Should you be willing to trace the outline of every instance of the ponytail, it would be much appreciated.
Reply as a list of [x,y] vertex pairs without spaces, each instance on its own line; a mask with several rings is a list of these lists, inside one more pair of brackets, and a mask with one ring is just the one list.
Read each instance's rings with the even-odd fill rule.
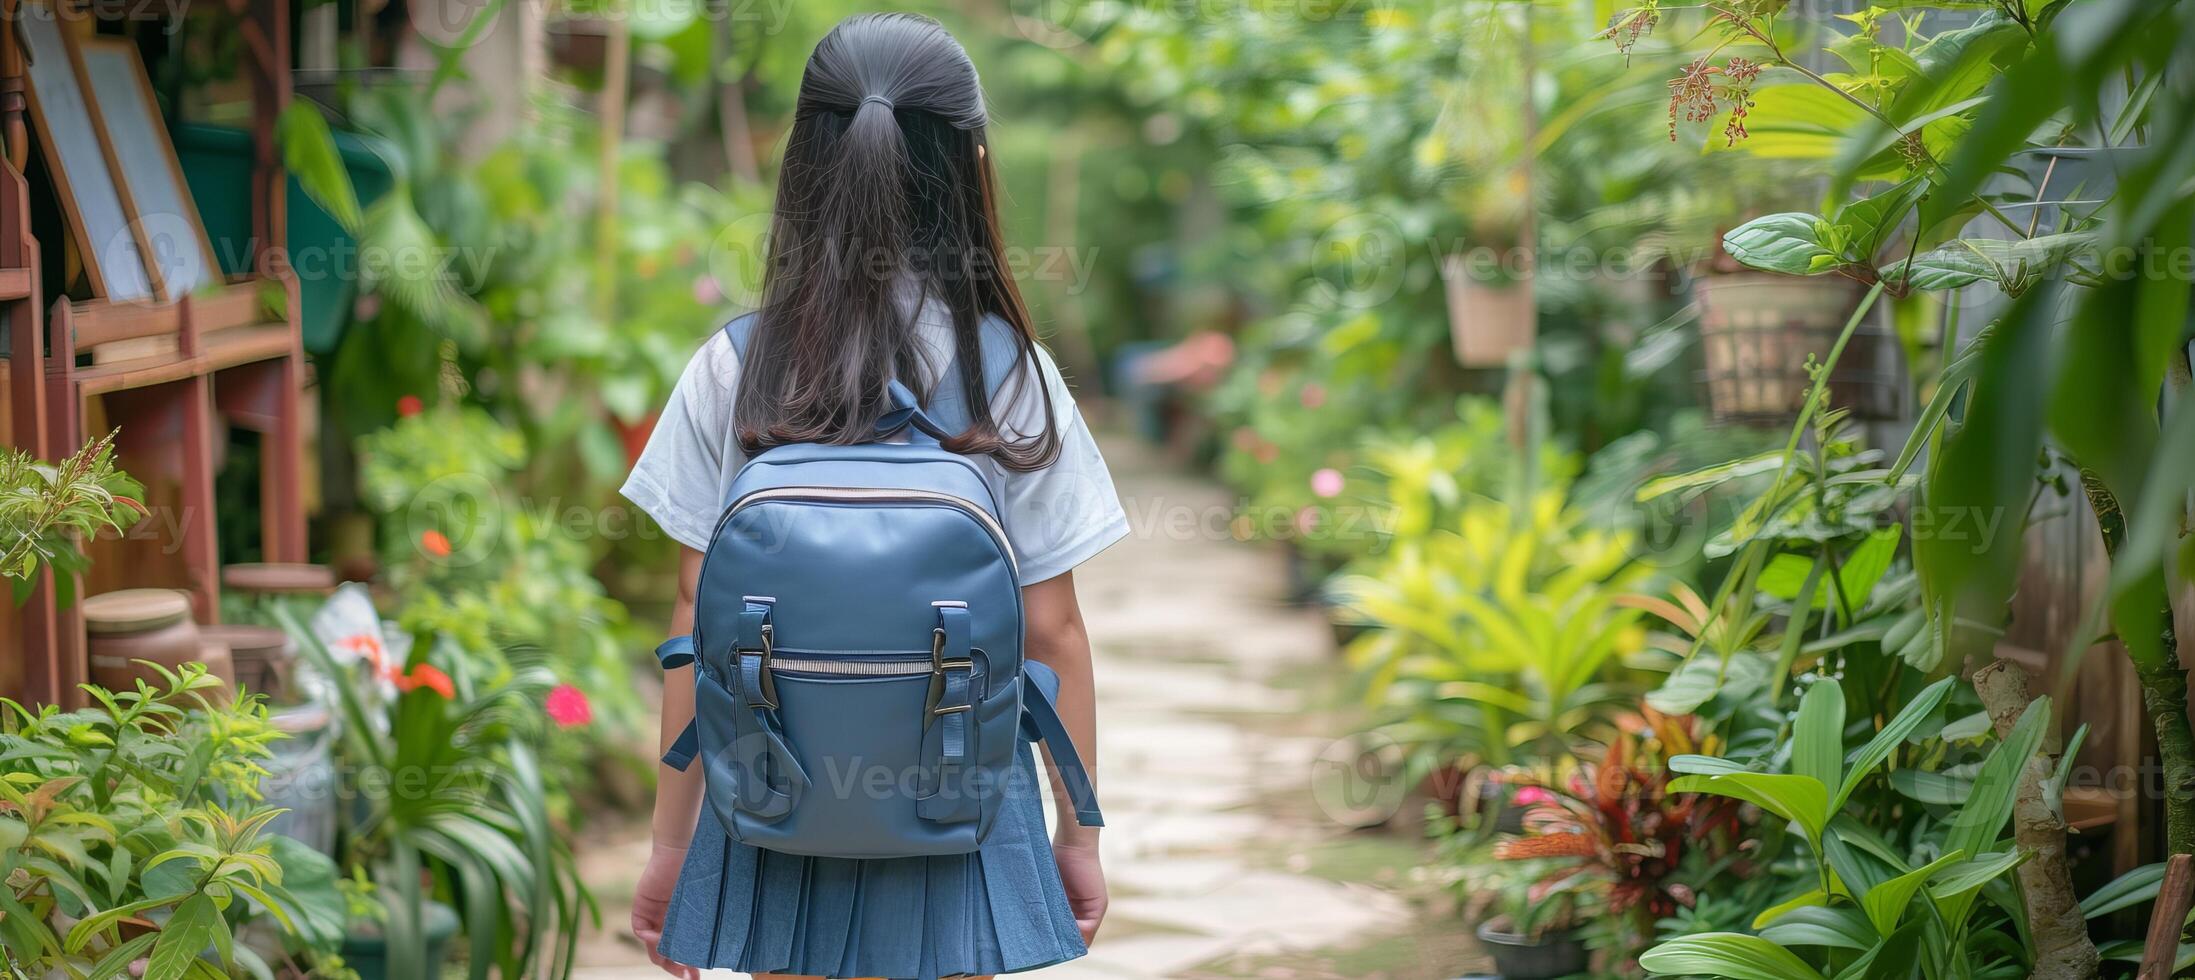
[[850,17],[823,39],[809,59],[780,178],[762,305],[735,402],[735,424],[746,452],[793,442],[855,443],[869,440],[889,405],[886,386],[896,377],[928,396],[922,382],[929,374],[913,332],[914,316],[925,301],[942,300],[953,314],[955,364],[972,425],[946,445],[957,452],[991,455],[1010,469],[1038,469],[1056,460],[1059,445],[1048,386],[1037,384],[1044,409],[1040,432],[1014,439],[999,432],[985,385],[979,327],[984,316],[999,316],[1015,328],[1029,371],[1016,372],[1015,397],[1036,373],[1036,343],[1018,290],[1002,260],[994,181],[982,151],[986,112],[976,71],[959,44],[934,21],[904,13]]

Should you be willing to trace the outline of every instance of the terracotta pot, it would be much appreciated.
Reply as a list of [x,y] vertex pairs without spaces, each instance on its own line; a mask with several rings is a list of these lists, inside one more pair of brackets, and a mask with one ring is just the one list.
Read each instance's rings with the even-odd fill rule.
[[202,635],[227,643],[237,683],[249,691],[266,695],[271,701],[284,702],[291,700],[289,677],[296,655],[294,646],[284,630],[265,626],[227,624],[201,627]]
[[1461,366],[1468,368],[1495,368],[1507,366],[1512,353],[1532,347],[1536,336],[1536,304],[1531,282],[1482,282],[1471,274],[1462,256],[1447,256],[1442,263],[1454,355]]
[[126,589],[85,598],[81,606],[88,636],[89,676],[93,683],[112,690],[132,690],[139,678],[159,688],[166,685],[158,673],[141,660],[173,671],[186,663],[200,661],[205,653],[203,639],[196,623],[190,619],[190,602],[186,593],[164,589]]

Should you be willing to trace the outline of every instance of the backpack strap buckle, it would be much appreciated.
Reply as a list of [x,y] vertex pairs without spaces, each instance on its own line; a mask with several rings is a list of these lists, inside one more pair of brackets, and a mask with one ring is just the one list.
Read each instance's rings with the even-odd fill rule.
[[774,598],[763,596],[745,596],[745,607],[739,618],[739,633],[733,649],[735,668],[732,674],[744,681],[749,674],[736,666],[740,658],[750,655],[758,656],[757,670],[753,674],[753,689],[743,692],[757,709],[777,710],[780,706],[774,684],[773,660],[774,656],[774,627],[770,621]]

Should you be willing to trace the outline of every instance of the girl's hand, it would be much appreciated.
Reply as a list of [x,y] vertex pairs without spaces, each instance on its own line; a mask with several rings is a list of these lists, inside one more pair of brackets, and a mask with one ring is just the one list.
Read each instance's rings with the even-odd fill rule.
[[1053,851],[1072,913],[1085,944],[1092,942],[1108,908],[1108,891],[1100,861],[1097,839],[1093,836],[1086,837],[1062,835],[1055,838]]
[[700,980],[700,971],[696,968],[666,959],[658,951],[668,905],[674,892],[688,848],[668,846],[659,842],[655,844],[635,890],[631,920],[631,928],[654,964],[670,975],[685,980]]

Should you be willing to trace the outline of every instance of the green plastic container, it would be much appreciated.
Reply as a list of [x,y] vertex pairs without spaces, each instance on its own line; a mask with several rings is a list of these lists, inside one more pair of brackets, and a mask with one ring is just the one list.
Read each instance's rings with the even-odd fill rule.
[[[224,274],[249,272],[251,261],[251,206],[252,138],[245,129],[184,122],[172,131],[180,163]],[[335,349],[347,324],[357,288],[357,242],[305,193],[293,176],[287,186],[287,244],[300,280],[302,341],[309,352],[326,355]],[[369,138],[336,131],[333,139],[362,207],[369,206],[393,185],[392,172]]]
[[[377,926],[354,923],[350,932],[343,940],[340,950],[345,966],[357,972],[362,980],[418,980],[418,978],[394,976],[390,969],[387,945]],[[422,929],[427,961],[431,968],[438,971],[448,956],[449,944],[459,929],[460,921],[454,909],[442,903],[429,900],[424,904]]]

